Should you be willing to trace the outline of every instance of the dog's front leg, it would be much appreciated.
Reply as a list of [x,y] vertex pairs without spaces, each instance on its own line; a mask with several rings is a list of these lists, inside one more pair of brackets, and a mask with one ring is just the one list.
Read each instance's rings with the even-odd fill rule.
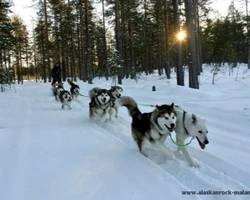
[[144,138],[141,140],[137,138],[134,138],[134,139],[136,142],[138,146],[140,153],[146,157],[148,157],[148,154],[146,152],[146,144],[147,140],[148,139]]
[[164,145],[161,141],[156,140],[152,143],[154,144],[159,148],[171,159],[175,156],[174,155],[171,149]]
[[114,107],[113,107],[115,111],[115,117],[118,118],[118,108],[115,104]]
[[92,108],[90,106],[89,111],[89,118],[92,119],[94,118],[94,113]]
[[104,122],[105,120],[109,118],[109,113],[110,112],[106,111],[110,109],[105,109],[107,110],[104,110],[101,116],[100,122]]
[[[199,164],[195,163],[191,157],[188,151],[185,146],[179,146],[178,148],[183,154],[187,161],[191,167],[199,167]],[[177,143],[183,145],[184,145],[184,142],[177,139]]]
[[111,108],[109,111],[109,120],[112,121],[112,116],[114,112],[114,108]]

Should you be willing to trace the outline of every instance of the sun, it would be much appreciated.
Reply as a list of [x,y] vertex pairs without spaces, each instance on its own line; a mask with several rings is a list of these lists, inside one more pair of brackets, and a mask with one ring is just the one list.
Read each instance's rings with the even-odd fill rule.
[[177,33],[177,39],[180,41],[184,40],[186,37],[186,32],[185,31],[181,31]]

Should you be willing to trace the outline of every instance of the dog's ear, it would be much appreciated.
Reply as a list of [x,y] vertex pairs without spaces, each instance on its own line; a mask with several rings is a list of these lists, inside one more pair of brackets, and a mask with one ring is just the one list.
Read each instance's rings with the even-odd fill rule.
[[195,114],[192,114],[192,120],[194,121],[192,121],[194,124],[194,126],[197,122],[197,118]]
[[173,103],[169,106],[172,108],[174,108],[174,102],[171,102]]
[[160,106],[158,105],[155,106],[157,111],[161,110],[160,109]]

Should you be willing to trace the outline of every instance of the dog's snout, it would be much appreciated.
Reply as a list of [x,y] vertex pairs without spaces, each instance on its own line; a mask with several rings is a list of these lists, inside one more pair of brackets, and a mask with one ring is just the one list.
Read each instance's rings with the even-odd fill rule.
[[205,140],[204,143],[205,144],[207,145],[209,142],[208,140]]
[[174,122],[173,124],[172,122],[170,125],[171,128],[174,128],[175,126]]

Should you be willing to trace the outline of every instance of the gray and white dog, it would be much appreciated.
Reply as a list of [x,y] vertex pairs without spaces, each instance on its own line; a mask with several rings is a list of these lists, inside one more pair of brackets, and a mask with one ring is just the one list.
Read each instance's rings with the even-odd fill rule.
[[205,149],[205,147],[209,142],[208,138],[207,137],[208,129],[205,120],[199,117],[192,113],[187,112],[179,106],[175,106],[175,111],[177,115],[177,122],[175,127],[176,137],[177,144],[181,144],[178,148],[183,154],[187,160],[190,166],[197,167],[199,167],[199,165],[193,161],[187,149],[184,145],[186,139],[190,137],[196,138],[199,144],[201,149]]
[[[89,116],[91,119],[95,119],[99,118],[100,122],[104,122],[107,119],[111,120],[111,118],[113,107],[113,102],[111,101],[111,97],[106,89],[95,90],[95,88],[94,88],[89,91],[89,96],[91,100],[89,104]],[[94,91],[96,92],[93,92]]]
[[[110,114],[111,116],[114,110],[115,112],[115,117],[118,117],[118,107],[115,103],[115,101],[116,99],[121,97],[123,92],[123,91],[122,87],[118,86],[110,86],[112,87],[108,90],[107,91],[110,97],[111,97],[111,101],[113,102],[112,107],[113,109],[110,110]],[[89,91],[89,96],[91,100],[94,96],[96,96],[97,93],[103,89],[99,87],[95,87]]]
[[61,90],[60,96],[60,100],[62,105],[62,109],[65,109],[65,105],[66,107],[67,105],[68,109],[71,109],[71,105],[72,97],[69,91],[65,90],[63,90],[62,92]]
[[146,113],[141,113],[135,100],[130,97],[123,96],[116,100],[116,104],[120,106],[125,106],[128,110],[129,114],[132,118],[132,134],[133,138],[137,145],[141,154],[145,156],[148,156],[145,150],[145,145],[147,141],[154,146],[162,150],[169,158],[173,158],[173,152],[168,147],[164,145],[164,143],[169,134],[169,133],[173,131],[176,125],[176,119],[177,121],[176,113],[174,109],[174,102],[170,105],[165,104],[160,106],[156,105],[156,108],[152,112]]

